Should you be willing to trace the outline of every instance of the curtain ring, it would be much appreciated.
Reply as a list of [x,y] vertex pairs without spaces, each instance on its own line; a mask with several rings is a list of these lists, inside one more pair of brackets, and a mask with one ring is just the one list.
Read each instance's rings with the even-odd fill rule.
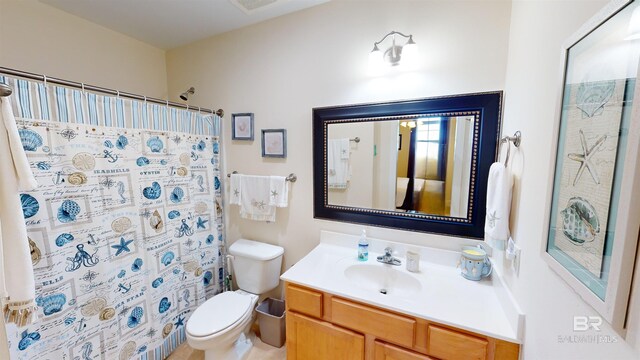
[[117,93],[116,96],[118,100],[120,97],[120,91],[118,90],[116,90]]
[[81,90],[84,96],[85,92],[86,94],[85,89],[85,84],[83,83],[81,83]]
[[43,80],[45,89],[46,92],[47,89],[47,76],[45,75],[41,75],[43,76]]

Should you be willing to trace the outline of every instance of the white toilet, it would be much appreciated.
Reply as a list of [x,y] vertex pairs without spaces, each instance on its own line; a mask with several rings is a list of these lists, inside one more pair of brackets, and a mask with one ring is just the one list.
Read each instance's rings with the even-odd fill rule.
[[205,360],[238,360],[245,359],[253,344],[246,336],[254,319],[253,313],[260,294],[266,293],[278,286],[282,259],[284,249],[281,247],[244,239],[240,239],[231,245],[228,253],[233,256],[233,274],[240,290],[226,292],[216,295],[198,307],[187,322],[186,329],[186,336],[188,344],[193,348],[205,351]]

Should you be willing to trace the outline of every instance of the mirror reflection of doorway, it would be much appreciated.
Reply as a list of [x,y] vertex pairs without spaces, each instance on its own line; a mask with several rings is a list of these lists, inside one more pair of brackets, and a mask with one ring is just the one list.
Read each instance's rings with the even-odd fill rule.
[[[455,166],[454,159],[467,152],[469,129],[469,119],[462,117],[447,117],[433,116],[400,122],[399,131],[402,139],[407,139],[406,143],[402,144],[398,152],[397,171],[398,187],[407,189],[396,200],[396,209],[408,212],[416,212],[447,216],[457,216],[462,209],[458,209],[459,200],[460,196],[466,196],[452,191],[453,186],[454,172],[459,172],[461,166]],[[467,159],[458,159],[459,162]]]

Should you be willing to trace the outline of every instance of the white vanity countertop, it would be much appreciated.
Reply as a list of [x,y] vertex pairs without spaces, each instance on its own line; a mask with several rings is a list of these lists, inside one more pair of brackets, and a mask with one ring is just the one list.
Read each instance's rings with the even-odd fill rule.
[[[353,239],[342,242],[332,241],[322,241],[318,246],[281,276],[282,280],[333,294],[338,296],[477,333],[512,342],[521,343],[518,333],[503,308],[504,301],[498,298],[499,291],[491,278],[475,281],[466,280],[461,275],[456,263],[459,256],[457,252],[427,248],[409,247],[413,251],[417,251],[421,253],[420,272],[414,273],[406,271],[405,245],[395,243],[370,241],[369,261],[361,262],[357,260],[357,246]],[[386,295],[355,285],[344,274],[345,269],[351,265],[362,264],[387,266],[376,261],[376,257],[382,254],[379,250],[390,244],[398,254],[393,254],[402,260],[402,265],[392,268],[410,275],[420,282],[422,289],[409,296],[400,296]]]

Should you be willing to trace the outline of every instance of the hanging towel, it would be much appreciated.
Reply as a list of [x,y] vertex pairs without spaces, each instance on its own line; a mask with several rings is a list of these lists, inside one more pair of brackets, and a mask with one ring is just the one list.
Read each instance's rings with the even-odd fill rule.
[[241,180],[242,176],[239,174],[231,174],[230,181],[230,204],[235,205],[241,205],[241,192],[240,194],[241,188]]
[[509,169],[504,166],[501,162],[497,162],[491,165],[489,173],[487,189],[486,209],[485,230],[485,238],[491,244],[501,249],[504,249],[504,243],[510,237],[509,223],[513,178]]
[[348,137],[341,139],[337,139],[329,140],[328,145],[328,152],[327,156],[328,160],[328,187],[334,189],[346,189],[348,186],[349,177],[350,145]]
[[286,177],[280,176],[270,176],[270,205],[278,207],[288,207],[288,182],[286,181]]
[[271,180],[270,176],[240,175],[240,214],[242,218],[260,221],[274,222],[276,217],[276,207],[270,204],[270,190]]
[[29,240],[27,234],[22,208],[20,191],[26,191],[36,189],[37,185],[22,145],[14,117],[7,98],[1,98],[0,103],[1,107],[0,132],[0,151],[3,155],[3,161],[0,161],[0,286],[5,321],[15,323],[19,326],[30,324],[37,310],[35,302],[35,285]]

